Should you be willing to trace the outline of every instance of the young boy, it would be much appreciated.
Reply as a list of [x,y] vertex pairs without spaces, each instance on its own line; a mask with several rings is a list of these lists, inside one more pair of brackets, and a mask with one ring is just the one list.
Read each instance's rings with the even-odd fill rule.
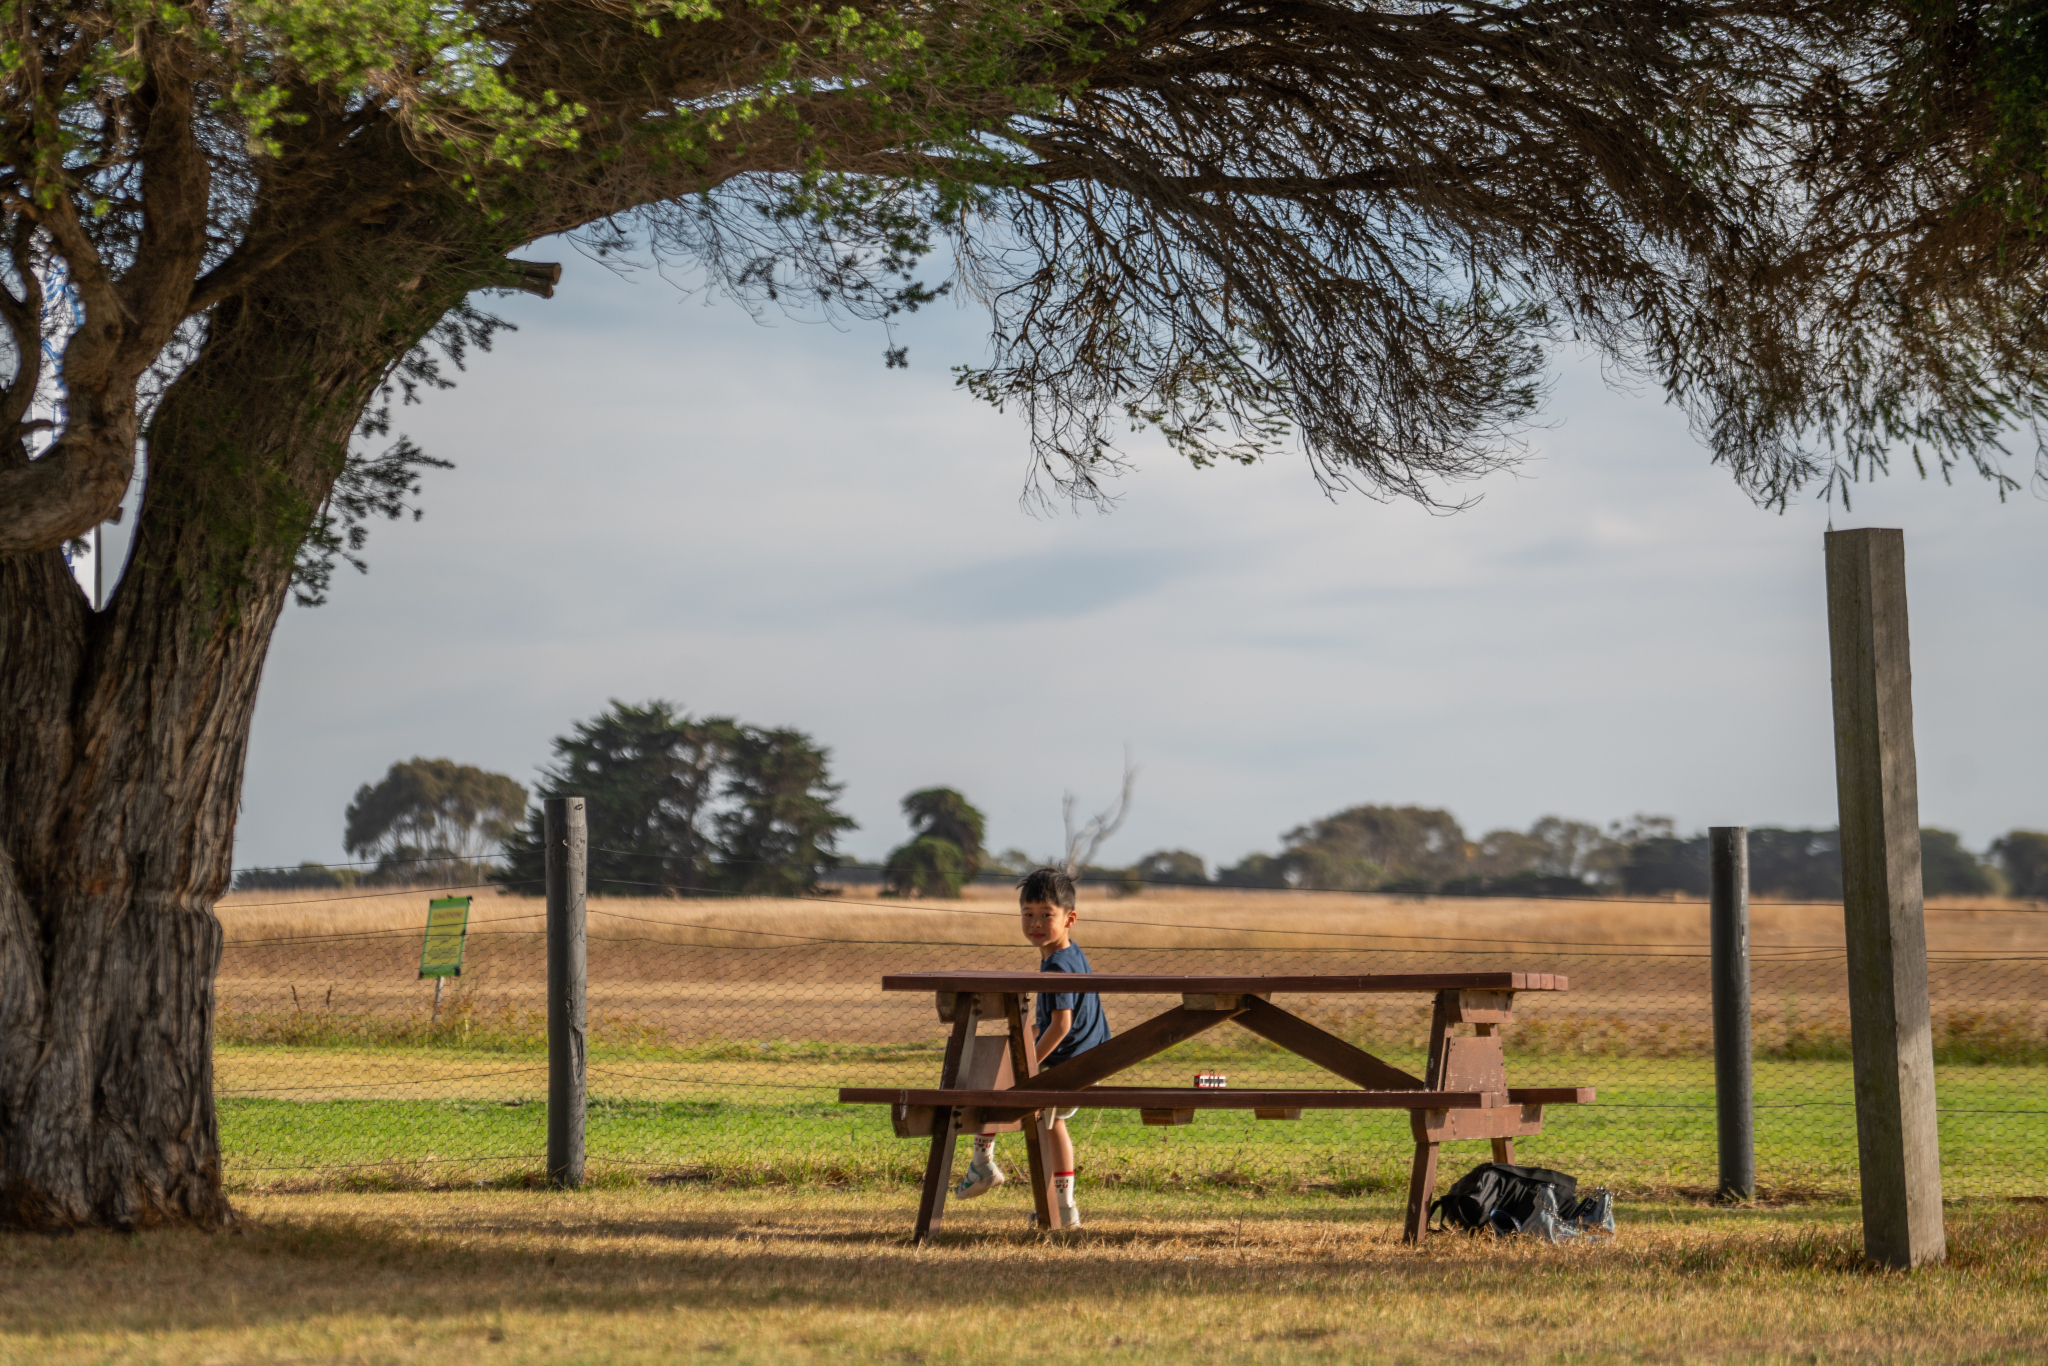
[[[1040,950],[1042,972],[1085,973],[1091,971],[1086,955],[1070,936],[1077,919],[1075,885],[1068,873],[1043,866],[1028,874],[1019,885],[1022,926],[1025,937]],[[1112,1037],[1097,993],[1042,991],[1035,994],[1036,1060],[1041,1071],[1059,1065]],[[1081,1222],[1074,1196],[1075,1151],[1067,1123],[1076,1108],[1056,1111],[1051,1132],[1057,1214],[1061,1228],[1078,1228]],[[954,1192],[960,1198],[975,1198],[1007,1180],[994,1160],[994,1136],[976,1137],[972,1161]]]

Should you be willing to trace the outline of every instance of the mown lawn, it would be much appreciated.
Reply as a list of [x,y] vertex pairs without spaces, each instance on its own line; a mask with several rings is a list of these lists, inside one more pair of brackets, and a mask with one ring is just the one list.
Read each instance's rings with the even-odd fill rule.
[[1611,1243],[1559,1247],[1439,1235],[1418,1250],[1400,1246],[1393,1199],[1115,1190],[1090,1197],[1087,1229],[1053,1236],[1022,1231],[1016,1206],[962,1205],[934,1245],[911,1248],[902,1194],[888,1190],[650,1188],[616,1190],[419,1192],[244,1196],[239,1233],[0,1238],[0,1360],[43,1363],[448,1362],[968,1363],[1006,1357],[1053,1363],[1673,1361],[2038,1361],[2048,1336],[2048,1210],[1993,1201],[1950,1208],[1950,1264],[1909,1276],[1865,1270],[1853,1210],[1829,1206],[1734,1212],[1625,1203]]
[[[545,1150],[544,1058],[435,1049],[221,1049],[219,1102],[229,1181],[236,1189],[513,1182],[538,1170]],[[656,1173],[723,1184],[902,1184],[921,1171],[922,1144],[894,1139],[882,1106],[841,1106],[832,1099],[837,1082],[921,1082],[935,1067],[930,1059],[896,1053],[872,1057],[668,1058],[635,1054],[593,1058],[587,1146],[594,1172],[638,1179]],[[1300,1122],[1259,1122],[1242,1112],[1208,1112],[1186,1127],[1145,1128],[1131,1111],[1090,1111],[1074,1120],[1084,1184],[1151,1190],[1202,1187],[1353,1193],[1396,1189],[1405,1181],[1409,1151],[1405,1115],[1385,1112],[1312,1112]],[[1716,1168],[1711,1062],[1702,1058],[1543,1058],[1526,1061],[1512,1077],[1527,1084],[1592,1083],[1600,1089],[1596,1106],[1550,1108],[1544,1136],[1521,1142],[1518,1156],[1636,1196],[1671,1196],[1713,1187]],[[2048,1067],[1952,1066],[1939,1069],[1945,1189],[1950,1196],[2048,1195]],[[1759,1062],[1756,1066],[1758,1169],[1765,1193],[1778,1197],[1853,1199],[1855,1188],[1855,1135],[1848,1062]],[[1275,1074],[1275,1058],[1219,1056],[1195,1060],[1230,1069],[1233,1082],[1324,1085],[1319,1073]],[[1483,1142],[1448,1148],[1447,1175],[1487,1158]],[[1188,1062],[1154,1063],[1155,1081],[1175,1078]]]

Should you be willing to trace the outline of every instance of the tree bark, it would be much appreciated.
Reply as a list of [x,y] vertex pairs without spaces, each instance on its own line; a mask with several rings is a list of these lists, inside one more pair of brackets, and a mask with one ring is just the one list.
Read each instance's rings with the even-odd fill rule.
[[56,550],[0,558],[0,1045],[0,1224],[33,1229],[230,1224],[212,1088],[213,981],[222,942],[212,903],[227,885],[246,747],[263,659],[289,590],[295,551],[340,468],[364,405],[389,367],[455,298],[413,291],[402,304],[368,317],[359,272],[327,289],[309,286],[331,262],[307,261],[291,274],[289,293],[231,299],[216,309],[199,356],[163,399],[150,428],[151,473],[130,568],[103,614],[90,613]]

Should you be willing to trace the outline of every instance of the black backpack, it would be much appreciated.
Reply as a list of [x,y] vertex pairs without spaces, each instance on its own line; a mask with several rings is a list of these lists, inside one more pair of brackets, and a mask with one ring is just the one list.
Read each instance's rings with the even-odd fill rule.
[[1576,1182],[1574,1177],[1554,1170],[1487,1162],[1471,1170],[1428,1208],[1432,1218],[1441,1213],[1438,1232],[1455,1226],[1473,1234],[1487,1228],[1503,1234],[1520,1232],[1531,1220],[1539,1208],[1543,1187],[1552,1188],[1560,1218],[1571,1219],[1577,1212]]

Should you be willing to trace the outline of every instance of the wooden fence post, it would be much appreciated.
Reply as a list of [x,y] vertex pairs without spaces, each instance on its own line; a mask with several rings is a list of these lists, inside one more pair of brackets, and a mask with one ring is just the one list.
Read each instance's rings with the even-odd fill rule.
[[549,1075],[547,1178],[551,1184],[573,1189],[584,1182],[585,1140],[587,1024],[586,969],[587,826],[584,798],[569,797],[544,800],[544,863],[546,898],[547,1004]]
[[1865,1252],[1871,1260],[1896,1269],[1943,1261],[1945,1249],[1927,974],[1903,538],[1896,528],[1828,532],[1825,541],[1850,1012]]
[[1719,1169],[1718,1198],[1744,1202],[1755,1198],[1755,1175],[1749,932],[1749,878],[1746,827],[1711,827],[1710,832],[1710,937]]

